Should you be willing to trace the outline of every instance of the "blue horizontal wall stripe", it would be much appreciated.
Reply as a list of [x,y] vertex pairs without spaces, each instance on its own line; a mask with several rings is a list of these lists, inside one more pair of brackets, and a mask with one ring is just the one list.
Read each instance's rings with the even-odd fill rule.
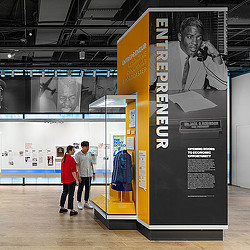
[[[105,173],[105,171],[106,170],[101,169],[97,169],[96,168],[95,173]],[[106,172],[109,173],[111,173],[111,170],[107,170]]]
[[[4,173],[61,173],[61,170],[59,169],[56,170],[52,169],[2,169],[1,172]],[[95,172],[96,173],[105,173],[105,170],[100,169],[96,169]],[[108,170],[107,169],[107,173],[109,173],[112,171]]]
[[55,170],[53,169],[49,170],[45,169],[47,170],[41,169],[2,169],[1,172],[4,173],[59,173],[62,171],[60,170]]

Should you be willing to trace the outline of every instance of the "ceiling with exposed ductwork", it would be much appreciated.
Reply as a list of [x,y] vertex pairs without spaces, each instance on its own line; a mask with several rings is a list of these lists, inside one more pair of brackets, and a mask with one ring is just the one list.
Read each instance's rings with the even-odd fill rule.
[[[0,0],[0,67],[3,68],[76,68],[99,69],[116,69],[116,42],[147,8],[154,7],[228,7],[228,54],[226,59],[229,70],[237,72],[250,70],[250,0],[191,0],[187,1],[171,0],[168,1],[164,0]],[[84,59],[80,59],[79,53],[84,50]],[[12,58],[8,58],[8,54],[11,54]]]

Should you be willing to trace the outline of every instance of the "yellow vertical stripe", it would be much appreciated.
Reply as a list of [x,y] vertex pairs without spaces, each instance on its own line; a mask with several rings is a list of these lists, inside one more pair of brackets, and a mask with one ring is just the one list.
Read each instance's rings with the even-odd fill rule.
[[[138,131],[136,131],[138,140],[138,145],[137,152],[140,150],[146,151],[147,157],[147,165],[146,167],[147,171],[146,178],[147,182],[146,187],[147,185],[146,191],[143,189],[138,187],[138,204],[135,205],[138,207],[138,218],[148,224],[149,224],[149,14],[147,14],[136,25],[117,45],[117,52],[118,56],[117,61],[118,77],[117,75],[118,94],[132,94],[137,93],[137,119],[138,123],[137,127]],[[136,164],[138,169],[139,161]],[[137,176],[138,178],[138,171]]]

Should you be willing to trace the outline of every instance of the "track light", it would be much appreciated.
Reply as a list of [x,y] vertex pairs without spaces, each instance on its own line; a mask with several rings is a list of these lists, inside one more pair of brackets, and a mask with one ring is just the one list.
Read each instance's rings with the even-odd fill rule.
[[8,53],[8,56],[7,54],[8,59],[10,59],[14,58],[15,54],[16,53]]
[[79,54],[79,59],[83,60],[84,58],[85,60],[85,51],[80,51]]

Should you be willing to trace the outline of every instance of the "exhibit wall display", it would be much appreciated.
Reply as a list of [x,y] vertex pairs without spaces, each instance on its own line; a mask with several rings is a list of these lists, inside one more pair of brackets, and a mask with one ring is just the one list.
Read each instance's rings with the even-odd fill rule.
[[118,42],[118,94],[132,94],[137,93],[138,119],[138,149],[141,161],[136,163],[141,166],[143,177],[139,180],[138,197],[138,219],[144,225],[168,225],[169,230],[172,226],[178,225],[185,229],[192,225],[207,225],[203,228],[220,229],[227,229],[227,103],[227,71],[223,58],[227,53],[226,32],[226,8],[169,9],[149,9]]
[[[98,144],[105,142],[105,127],[103,122],[74,122],[56,123],[52,124],[43,122],[0,122],[0,143],[1,157],[0,155],[1,169],[2,173],[11,171],[13,173],[22,170],[24,173],[31,170],[35,174],[38,169],[45,173],[48,169],[52,170],[53,169],[60,170],[60,162],[62,158],[62,154],[66,152],[66,147],[71,144],[72,145],[77,142],[80,144],[84,139],[90,142],[90,147],[95,149],[95,170],[103,172],[105,168],[105,166],[103,158],[105,149],[98,149]],[[109,144],[112,143],[111,139],[111,131],[117,134],[123,134],[125,130],[125,122],[110,122],[108,133],[110,133],[110,137],[107,141]],[[112,165],[110,160],[107,166],[110,172]],[[112,159],[113,156],[110,151],[109,159]],[[77,151],[82,149],[78,147]]]
[[0,77],[0,93],[1,97],[0,106],[0,113],[74,113],[89,112],[89,104],[94,101],[105,95],[116,94],[117,86],[116,77],[102,77],[104,76],[90,77],[86,76],[82,77],[56,77],[16,77],[12,78],[8,77]]

